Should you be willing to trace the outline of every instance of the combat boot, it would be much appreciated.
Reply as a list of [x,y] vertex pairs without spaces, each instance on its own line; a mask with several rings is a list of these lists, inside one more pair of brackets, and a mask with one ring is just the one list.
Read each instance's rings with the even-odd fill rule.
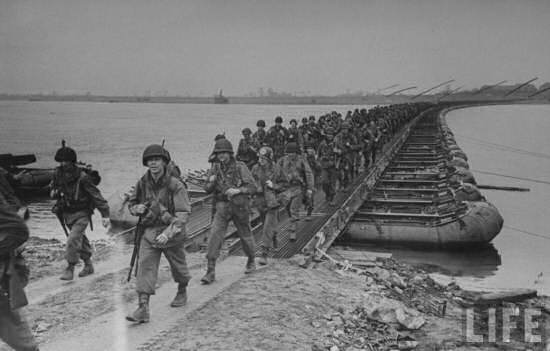
[[178,290],[176,295],[170,305],[172,307],[180,307],[186,305],[187,301],[187,283],[180,283],[178,286]]
[[249,257],[246,265],[245,272],[243,273],[247,274],[251,273],[256,270],[255,258],[253,257]]
[[92,264],[91,260],[88,260],[84,262],[84,266],[83,269],[79,272],[78,276],[80,277],[84,277],[90,275],[94,273],[94,268]]
[[208,260],[207,272],[206,273],[201,279],[201,283],[204,284],[210,284],[215,281],[215,260]]
[[269,248],[267,247],[262,247],[262,252],[260,258],[258,262],[261,265],[267,265],[268,263],[268,258]]
[[60,278],[61,280],[65,280],[68,281],[73,280],[74,276],[74,270],[75,264],[72,264],[70,262]]
[[129,321],[139,323],[145,323],[149,322],[150,317],[149,304],[149,295],[144,293],[140,293],[138,299],[138,308],[131,314],[125,318]]

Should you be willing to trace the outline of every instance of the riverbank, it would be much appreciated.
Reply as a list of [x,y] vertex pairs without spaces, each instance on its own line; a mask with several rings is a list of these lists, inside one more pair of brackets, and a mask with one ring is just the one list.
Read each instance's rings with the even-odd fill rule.
[[[309,96],[293,96],[289,95],[273,96],[227,96],[227,103],[234,104],[279,105],[364,105],[395,104],[425,101],[435,102],[442,98],[441,95],[425,95],[414,101],[410,100],[416,95],[394,95],[390,96],[384,95],[371,94],[367,95]],[[176,104],[213,104],[217,103],[214,97],[155,96],[113,96],[91,95],[0,95],[0,101],[24,101],[37,102],[41,101],[58,102],[90,102],[113,103],[153,103]],[[528,99],[528,95],[520,94],[510,98],[504,98],[499,95],[487,94],[475,95],[464,93],[446,97],[444,102],[482,102],[507,103],[526,103],[549,104],[550,100],[543,95],[536,99]]]
[[[197,281],[203,272],[204,253],[187,254],[193,278],[189,290],[189,305],[180,309],[169,308],[167,304],[175,290],[166,261],[161,264],[158,292],[152,299],[152,322],[132,327],[123,319],[124,313],[134,308],[135,296],[132,283],[125,283],[130,252],[129,247],[113,241],[94,242],[96,247],[101,247],[101,254],[95,257],[96,275],[66,283],[57,280],[64,263],[55,242],[32,242],[26,255],[35,267],[40,267],[41,275],[33,278],[28,289],[31,305],[25,309],[33,331],[47,350],[57,350],[79,345],[82,350],[301,350],[516,350],[523,349],[544,350],[543,344],[524,343],[523,329],[519,321],[508,342],[502,342],[501,334],[496,333],[500,341],[493,343],[471,343],[464,335],[466,308],[475,310],[476,334],[487,334],[486,318],[488,307],[476,303],[483,292],[462,291],[453,281],[444,281],[422,269],[373,255],[359,265],[350,266],[348,262],[321,261],[303,269],[300,256],[288,260],[271,260],[269,265],[250,275],[242,274],[245,258],[230,256],[219,263],[218,280],[211,286],[201,286]],[[514,307],[522,313],[529,307],[544,314],[538,321],[542,329],[534,328],[533,334],[550,335],[550,298],[536,297],[513,303],[497,301],[489,305],[501,311],[503,307]],[[125,337],[123,349],[117,339]],[[98,333],[103,333],[101,340],[93,337]]]

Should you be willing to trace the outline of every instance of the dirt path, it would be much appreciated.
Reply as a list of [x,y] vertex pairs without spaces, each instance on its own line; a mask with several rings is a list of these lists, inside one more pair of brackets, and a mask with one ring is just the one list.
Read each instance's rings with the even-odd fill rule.
[[[162,269],[164,282],[155,295],[151,297],[151,322],[147,324],[136,325],[128,322],[124,318],[127,312],[136,308],[135,303],[129,303],[127,293],[134,294],[136,293],[126,291],[123,285],[113,284],[109,292],[111,309],[98,311],[97,316],[78,326],[66,325],[49,333],[47,341],[41,346],[41,350],[132,350],[163,331],[174,326],[177,321],[216,296],[225,289],[243,276],[243,272],[246,259],[241,257],[229,257],[218,267],[217,274],[218,280],[210,286],[204,286],[199,283],[200,276],[204,273],[202,268],[192,269],[191,274],[195,277],[191,281],[189,287],[189,304],[185,307],[176,309],[168,306],[176,291],[176,285],[168,281],[168,267],[165,263]],[[81,313],[89,313],[91,306],[86,306],[86,302],[72,301],[73,306],[81,305]],[[92,301],[95,308],[99,306]]]

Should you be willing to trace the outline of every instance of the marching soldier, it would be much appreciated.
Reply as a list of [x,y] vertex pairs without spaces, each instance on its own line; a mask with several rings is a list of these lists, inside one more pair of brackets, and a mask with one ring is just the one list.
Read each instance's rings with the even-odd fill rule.
[[256,126],[257,126],[257,130],[252,136],[254,147],[259,150],[262,146],[266,146],[266,138],[267,134],[265,130],[266,125],[264,120],[258,120]]
[[309,197],[313,196],[314,183],[313,174],[309,165],[305,158],[301,155],[299,153],[298,145],[293,142],[287,144],[285,151],[285,156],[278,161],[279,166],[287,177],[289,182],[288,197],[290,200],[290,215],[291,219],[290,236],[290,240],[296,240],[297,221],[299,220],[299,216],[298,212],[302,203],[304,194]]
[[305,136],[309,128],[308,121],[308,117],[303,117],[301,121],[302,124],[298,127],[299,130],[302,135]]
[[[341,131],[335,138],[335,144],[340,153],[340,164],[339,168],[341,175],[341,183],[344,188],[348,186],[352,180],[355,173],[355,154],[360,147],[354,135],[350,132],[351,124],[347,121],[342,124]],[[351,120],[351,111],[349,117]]]
[[212,223],[208,246],[207,259],[208,263],[206,275],[200,281],[205,284],[211,284],[215,279],[215,267],[229,222],[233,221],[242,243],[244,252],[248,257],[245,273],[250,273],[256,269],[254,257],[255,253],[255,247],[254,238],[251,231],[249,215],[250,209],[249,196],[255,193],[257,188],[254,179],[245,164],[235,159],[231,143],[224,138],[216,142],[213,152],[217,155],[219,163],[214,163],[204,188],[207,193],[214,193],[216,209]]
[[275,125],[270,128],[268,132],[266,137],[266,141],[267,145],[273,149],[274,153],[274,157],[276,161],[283,156],[284,152],[285,145],[287,141],[288,137],[288,130],[282,126],[283,121],[282,117],[278,116],[275,119]]
[[288,133],[287,141],[288,143],[293,142],[297,143],[299,147],[300,153],[304,153],[305,149],[304,148],[304,140],[302,134],[300,130],[297,126],[297,121],[293,118],[290,122],[290,126],[287,131]]
[[371,136],[370,140],[371,142],[371,147],[370,154],[371,162],[373,165],[376,161],[376,154],[378,147],[379,142],[380,132],[374,120],[371,120],[367,128],[368,131]]
[[336,146],[334,142],[334,129],[330,127],[325,130],[325,139],[320,144],[318,150],[318,158],[321,169],[321,177],[322,187],[327,201],[333,206],[336,187],[337,175],[336,163],[337,155],[335,151],[336,150]]
[[[86,227],[91,224],[91,216],[96,207],[101,214],[103,227],[108,227],[110,223],[109,216],[109,206],[97,187],[99,180],[94,179],[76,164],[77,160],[77,154],[72,148],[66,147],[63,140],[62,148],[58,149],[55,155],[55,160],[61,164],[55,169],[52,182],[50,195],[57,201],[52,211],[57,215],[67,235],[66,251],[65,255],[68,265],[60,279],[65,280],[73,280],[75,266],[81,258],[84,262],[84,266],[77,276],[82,277],[95,273],[91,260],[92,248],[85,232]],[[66,231],[65,225],[69,228],[70,232]]]
[[138,309],[125,318],[130,321],[141,323],[148,322],[150,317],[149,308],[149,296],[155,294],[161,252],[166,258],[170,266],[173,279],[178,283],[177,293],[170,305],[175,308],[185,305],[187,301],[187,287],[190,277],[186,262],[184,247],[184,241],[186,237],[186,225],[191,208],[185,185],[177,178],[168,173],[166,167],[170,160],[167,151],[160,145],[153,144],[147,147],[143,152],[142,162],[148,169],[138,182],[133,193],[130,198],[128,206],[131,214],[140,217],[136,235],[140,235],[136,242],[139,246],[136,290],[138,294]]
[[29,271],[21,254],[21,246],[28,240],[29,236],[28,228],[20,217],[14,212],[10,210],[8,204],[0,201],[0,339],[17,351],[38,351],[39,349],[28,324],[24,318],[19,314],[19,308],[28,304],[24,289],[28,281]]
[[[312,145],[306,145],[306,149],[305,158],[309,165],[311,170],[312,170],[315,188],[318,189],[319,187],[319,178],[321,169],[318,161],[317,160],[315,149]],[[307,192],[303,198],[304,204],[306,208],[307,214],[306,221],[311,221],[311,215],[313,211],[314,207],[314,197],[312,193],[311,196],[307,196]]]
[[286,176],[278,165],[273,162],[273,150],[268,147],[262,147],[259,152],[259,163],[254,166],[252,170],[252,174],[257,183],[257,192],[255,198],[255,202],[257,207],[264,217],[262,232],[262,242],[261,246],[262,250],[261,257],[258,264],[264,265],[267,264],[267,258],[269,253],[274,247],[274,243],[276,242],[275,231],[277,225],[278,211],[281,205],[285,205],[289,202],[284,197],[284,192],[289,184]]
[[253,139],[251,137],[251,130],[248,128],[244,128],[242,131],[243,138],[239,142],[236,158],[237,160],[245,163],[250,170],[256,163],[258,159],[257,154],[257,149],[254,145]]

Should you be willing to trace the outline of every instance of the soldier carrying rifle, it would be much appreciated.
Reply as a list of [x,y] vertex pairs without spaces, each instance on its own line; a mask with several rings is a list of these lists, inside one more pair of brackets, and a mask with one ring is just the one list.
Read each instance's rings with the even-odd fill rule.
[[[92,225],[91,216],[96,207],[102,215],[102,223],[104,227],[108,227],[110,223],[109,216],[109,208],[108,204],[97,187],[99,180],[99,174],[80,168],[77,164],[77,153],[71,148],[66,146],[63,140],[62,147],[55,153],[55,160],[61,164],[55,170],[51,186],[51,197],[58,200],[51,212],[56,214],[64,230],[67,237],[66,251],[65,255],[68,265],[60,279],[65,280],[73,280],[74,268],[81,258],[84,262],[84,267],[78,275],[82,277],[92,274],[94,270],[91,260],[92,248],[85,232],[86,227]],[[66,230],[68,226],[70,232]]]
[[187,287],[190,277],[186,262],[184,247],[184,241],[186,237],[186,225],[191,209],[188,194],[184,183],[168,172],[167,165],[170,161],[169,154],[161,145],[154,144],[147,147],[144,151],[142,159],[143,165],[149,169],[136,184],[135,191],[130,195],[128,206],[131,214],[140,217],[139,224],[136,229],[137,267],[137,277],[136,290],[138,294],[138,308],[125,318],[130,321],[140,323],[148,322],[150,317],[149,306],[149,297],[155,293],[161,253],[165,255],[171,269],[172,276],[178,284],[177,294],[170,305],[175,308],[187,304]]

